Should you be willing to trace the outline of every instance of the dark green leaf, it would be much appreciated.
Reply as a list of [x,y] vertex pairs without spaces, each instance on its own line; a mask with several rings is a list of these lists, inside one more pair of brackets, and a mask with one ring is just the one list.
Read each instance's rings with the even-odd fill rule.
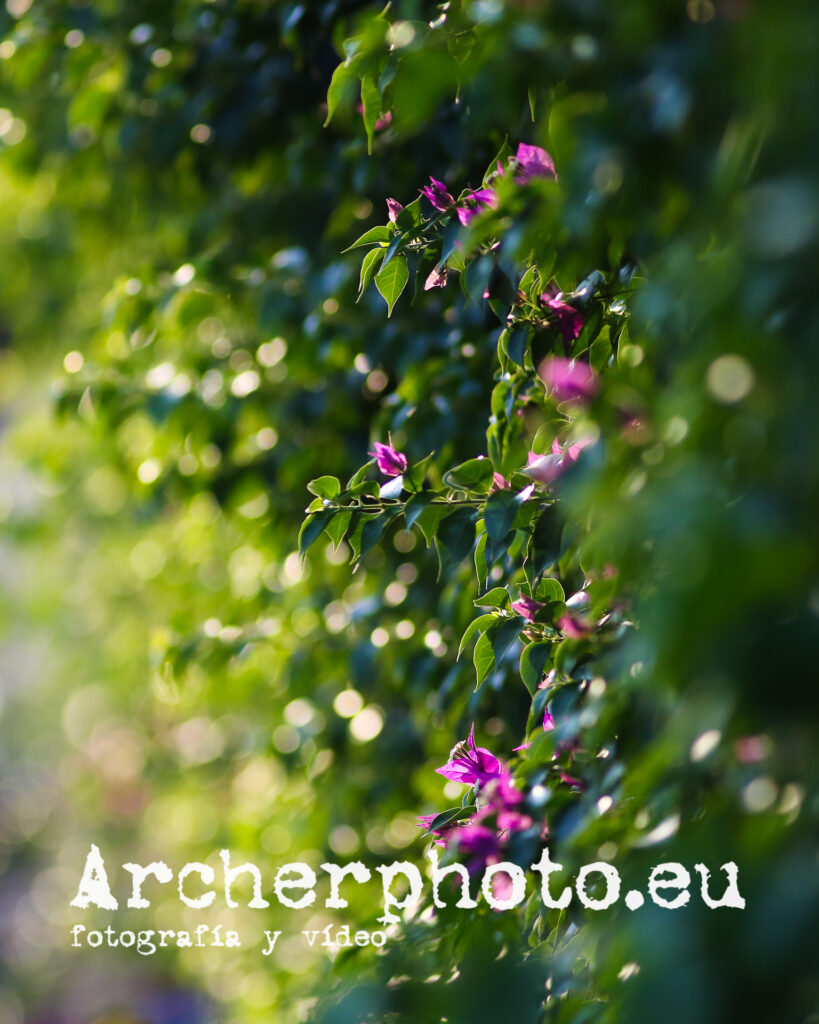
[[420,492],[423,486],[427,469],[434,455],[434,451],[417,462],[411,464],[408,468],[404,475],[405,485],[409,491]]
[[321,534],[323,530],[335,513],[335,510],[325,510],[314,513],[307,518],[302,525],[298,539],[298,549],[300,554],[303,555]]
[[520,617],[516,616],[503,622],[497,629],[492,631],[492,643],[496,664],[500,664],[504,656],[520,637],[521,623]]
[[479,303],[483,300],[484,294],[488,287],[494,267],[494,260],[491,256],[483,255],[470,262],[464,277],[465,290],[474,303]]
[[534,575],[538,576],[552,567],[559,560],[561,553],[561,539],[563,524],[561,516],[556,508],[552,507],[544,511],[535,525],[529,549],[532,568]]
[[509,358],[518,365],[523,367],[525,363],[525,356],[527,351],[528,345],[529,330],[527,324],[519,324],[510,330],[506,342],[506,347]]
[[405,507],[405,513],[406,529],[409,531],[426,507],[433,501],[434,495],[432,492],[423,492],[414,495],[409,499]]
[[488,536],[493,543],[498,543],[504,540],[513,526],[518,509],[514,493],[506,490],[501,490],[489,495],[484,508],[484,519]]
[[536,693],[543,676],[545,667],[551,653],[552,643],[548,641],[539,641],[527,646],[521,655],[520,672],[524,683],[532,696]]
[[471,552],[475,538],[475,527],[474,522],[476,513],[470,508],[461,507],[441,521],[435,536],[436,547],[439,559],[439,579],[450,569],[457,565]]
[[462,232],[460,223],[455,216],[449,222],[444,230],[441,255],[438,261],[438,266],[443,266],[456,249],[456,244]]
[[362,557],[376,545],[380,539],[389,521],[389,517],[382,515],[373,517],[369,517],[363,525],[361,536],[360,557]]
[[468,804],[446,810],[435,816],[430,823],[428,830],[421,838],[425,838],[437,830],[439,830],[452,822],[471,817],[475,813],[476,809],[475,804],[469,803]]
[[449,514],[451,506],[444,503],[428,503],[424,509],[417,515],[415,521],[421,530],[424,536],[428,546],[433,542],[439,525],[442,519]]

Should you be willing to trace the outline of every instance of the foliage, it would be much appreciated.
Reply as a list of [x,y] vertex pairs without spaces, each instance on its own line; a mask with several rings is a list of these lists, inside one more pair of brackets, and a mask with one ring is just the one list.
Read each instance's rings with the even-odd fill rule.
[[[819,226],[811,43],[817,11],[794,0],[767,10],[741,3],[419,3],[196,3],[76,6],[15,0],[2,24],[3,315],[12,341],[1,365],[11,424],[4,442],[12,584],[4,643],[21,684],[6,695],[9,889],[19,898],[13,929],[27,941],[11,962],[7,1018],[84,1020],[127,1007],[128,1019],[377,1021],[466,1020],[802,1020],[811,1008],[810,922],[817,895],[811,848],[813,759],[809,674],[817,649],[816,307],[812,270]],[[484,852],[528,866],[545,838],[566,879],[591,860],[614,861],[627,889],[643,888],[655,862],[738,863],[746,911],[682,909],[545,910],[536,892],[516,911],[443,909],[409,918],[383,955],[357,949],[326,965],[295,936],[265,963],[251,951],[169,951],[141,964],[121,953],[103,980],[92,955],[69,959],[67,902],[89,840],[104,846],[114,862],[205,859],[222,846],[256,861],[423,858],[432,837],[461,859],[478,836]],[[500,759],[512,796],[493,777],[462,785],[433,771],[475,723],[476,743]],[[345,918],[372,928],[377,909],[360,893]],[[251,934],[269,926],[249,911],[221,912]],[[156,920],[181,920],[177,900],[157,896]],[[64,359],[50,410],[43,407],[46,385]]]

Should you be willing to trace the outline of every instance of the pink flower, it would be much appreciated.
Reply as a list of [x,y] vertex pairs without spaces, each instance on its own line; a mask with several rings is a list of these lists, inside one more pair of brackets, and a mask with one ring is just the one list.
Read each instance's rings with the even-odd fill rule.
[[511,609],[523,617],[530,622],[534,621],[539,610],[545,606],[541,603],[521,593],[518,600],[511,603]]
[[581,618],[570,615],[563,615],[558,619],[557,626],[561,629],[565,636],[574,639],[581,639],[587,637],[591,632],[591,626]]
[[503,771],[492,783],[489,788],[489,804],[496,809],[500,807],[507,808],[515,806],[523,801],[523,795],[515,785],[511,775],[508,771]]
[[581,590],[567,599],[566,603],[569,613],[562,616],[558,621],[558,626],[566,636],[575,639],[581,639],[589,635],[592,630],[592,625],[581,615],[577,614],[576,610],[588,606],[590,602],[588,593]]
[[565,345],[568,345],[580,335],[584,324],[584,317],[575,307],[563,301],[563,292],[552,294],[546,291],[540,295],[540,301],[551,313],[561,332]]
[[498,204],[497,195],[490,189],[483,188],[474,191],[463,201],[465,205],[457,207],[457,215],[459,220],[465,227],[480,213],[482,208],[496,208]]
[[531,817],[518,811],[508,810],[505,809],[498,812],[496,819],[498,829],[504,832],[511,832],[524,831],[532,826],[533,822]]
[[457,842],[458,849],[472,855],[470,863],[470,870],[475,871],[498,858],[500,851],[500,843],[497,830],[478,824],[469,824],[458,831]]
[[582,449],[593,442],[589,439],[583,439],[563,448],[555,438],[552,448],[552,453],[547,455],[539,455],[533,452],[529,452],[527,467],[522,471],[528,476],[540,483],[548,484],[552,483],[571,465],[576,461]]
[[423,187],[420,191],[429,201],[434,208],[440,211],[443,211],[454,205],[454,199],[447,191],[444,183],[430,176],[430,185]]
[[750,764],[764,760],[770,749],[770,741],[764,736],[745,736],[738,739],[734,745],[734,751],[737,759],[743,763]]
[[399,452],[390,445],[374,442],[375,452],[367,452],[376,459],[378,468],[385,476],[398,476],[407,470],[408,462],[406,455]]
[[386,201],[388,209],[388,217],[391,222],[395,224],[398,216],[404,209],[403,205],[396,200],[388,197]]
[[541,682],[538,687],[540,689],[546,689],[555,682],[556,676],[556,669],[551,669]]
[[549,391],[559,401],[585,401],[594,396],[598,387],[598,377],[594,370],[586,363],[555,356],[548,356],[539,366],[538,373]]
[[498,472],[493,472],[493,481],[490,490],[493,491],[509,489],[511,488],[510,482]]
[[474,738],[474,724],[473,722],[467,741],[458,743],[451,752],[447,764],[435,770],[447,779],[466,785],[483,785],[501,774],[500,762],[491,752],[484,748],[476,748]]
[[523,794],[517,789],[511,776],[507,771],[503,772],[487,786],[483,795],[488,799],[485,806],[476,816],[473,822],[478,823],[495,815],[497,827],[501,832],[522,831],[532,826],[532,818],[515,809],[524,800]]
[[517,171],[516,177],[523,183],[534,177],[557,178],[554,162],[551,156],[542,148],[522,143],[518,147],[516,155]]
[[448,275],[448,268],[436,266],[430,273],[427,278],[424,285],[424,290],[427,291],[435,288],[446,286]]

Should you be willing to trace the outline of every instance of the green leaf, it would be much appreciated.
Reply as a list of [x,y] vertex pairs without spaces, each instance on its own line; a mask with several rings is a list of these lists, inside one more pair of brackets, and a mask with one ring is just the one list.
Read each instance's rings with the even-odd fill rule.
[[405,236],[400,233],[396,232],[386,249],[384,253],[382,268],[387,266],[392,259],[394,257],[405,240]]
[[339,500],[346,500],[367,495],[365,496],[376,498],[379,496],[380,488],[378,483],[373,480],[364,480],[359,483],[351,487],[349,487],[339,496]]
[[572,639],[565,639],[557,644],[555,648],[554,658],[555,668],[559,671],[570,675],[575,667],[577,660],[577,651],[579,646],[582,646],[582,642]]
[[357,78],[356,66],[359,61],[359,55],[355,55],[337,67],[333,73],[327,95],[327,116],[323,127],[328,125],[340,103],[352,92],[352,87]]
[[551,568],[560,558],[562,551],[562,542],[563,522],[556,508],[546,509],[540,517],[535,526],[529,547],[529,556],[533,573],[536,577]]
[[472,509],[461,507],[441,521],[435,536],[436,547],[439,559],[439,570],[438,579],[440,580],[446,571],[458,564],[471,552],[475,537],[475,529],[474,522],[476,513]]
[[364,257],[361,266],[358,299],[363,293],[374,277],[378,263],[383,257],[384,249],[379,247],[371,250]]
[[520,671],[523,681],[531,695],[534,696],[543,677],[545,667],[550,657],[552,645],[551,641],[538,641],[527,646],[522,653],[520,663]]
[[486,491],[492,482],[494,470],[491,460],[474,458],[463,463],[444,473],[443,480],[445,485],[456,490],[477,491]]
[[456,248],[456,244],[462,233],[460,223],[456,217],[451,219],[444,230],[441,255],[437,264],[440,268],[445,264]]
[[498,629],[492,631],[492,642],[495,660],[499,666],[504,656],[519,638],[521,629],[521,619],[516,616],[503,622]]
[[430,503],[418,514],[415,521],[421,530],[428,546],[433,542],[440,522],[449,514],[450,506],[444,503],[438,504],[432,504]]
[[363,234],[342,252],[348,252],[355,248],[366,245],[388,243],[393,237],[394,233],[391,227],[383,225],[376,225]]
[[404,231],[418,226],[421,222],[421,199],[420,196],[412,202],[406,205],[398,215],[396,222],[397,227]]
[[388,265],[383,267],[375,277],[376,287],[388,305],[388,316],[391,315],[395,303],[406,286],[409,276],[406,261],[403,256],[396,256]]
[[369,470],[375,463],[375,459],[371,459],[360,467],[347,482],[346,487],[348,489],[355,487],[363,482]]
[[534,599],[543,603],[556,602],[561,603],[565,601],[565,596],[563,588],[557,580],[547,577],[539,581],[533,595]]
[[342,510],[335,515],[325,527],[325,532],[333,544],[334,550],[337,550],[346,532],[352,517],[351,511],[347,510]]
[[368,140],[368,155],[372,154],[372,144],[375,132],[375,126],[381,113],[381,96],[374,75],[366,73],[361,80],[361,90],[362,116]]
[[408,490],[415,492],[421,491],[429,464],[434,456],[434,452],[432,452],[417,462],[412,463],[404,474],[405,484]]
[[484,586],[488,576],[488,566],[486,556],[487,535],[484,531],[480,536],[476,546],[474,560],[477,579],[480,586]]
[[460,820],[471,817],[476,812],[476,806],[470,802],[464,805],[446,810],[435,816],[430,823],[427,832],[422,835],[424,839],[435,831],[444,827],[454,821]]
[[504,540],[513,526],[519,505],[515,501],[516,495],[510,491],[502,490],[489,495],[484,508],[484,519],[488,536],[491,542],[497,544]]
[[330,509],[317,512],[309,516],[303,523],[299,533],[298,542],[298,547],[299,553],[303,556],[308,549],[322,533],[325,527],[335,514],[335,510]]
[[361,536],[360,557],[362,557],[376,545],[382,536],[389,521],[389,517],[384,515],[380,515],[375,517],[370,517],[363,525]]
[[502,166],[510,155],[512,155],[512,149],[509,143],[508,136],[506,136],[500,149],[493,159],[490,163],[483,177],[483,184],[486,185],[491,177],[497,173],[497,166],[499,162]]
[[492,641],[488,633],[484,633],[480,637],[475,646],[473,654],[473,662],[476,672],[476,691],[479,689],[487,674],[492,667],[494,663],[495,656]]
[[518,284],[518,290],[522,292],[528,299],[533,300],[538,289],[534,288],[537,278],[537,271],[534,266],[530,266],[524,273]]
[[506,607],[509,602],[509,595],[507,591],[504,587],[496,587],[473,601],[474,605],[480,607]]
[[529,330],[527,324],[519,324],[510,330],[506,342],[506,348],[509,358],[519,366],[524,368],[525,362],[525,356],[527,351],[529,334]]
[[339,495],[341,489],[339,480],[333,476],[325,475],[310,481],[307,485],[307,490],[311,493],[323,499],[333,499]]
[[404,512],[407,532],[410,530],[421,514],[434,499],[434,494],[431,492],[422,492],[414,495],[407,501]]
[[497,616],[491,613],[486,613],[479,616],[470,623],[465,630],[460,642],[457,657],[459,659],[469,641],[478,633],[486,632],[497,620]]
[[481,302],[488,287],[494,267],[494,260],[491,256],[485,255],[471,261],[463,278],[466,292],[470,299],[477,304]]
[[350,563],[355,562],[358,558],[360,554],[362,532],[366,523],[376,517],[357,511],[353,511],[351,525],[347,535],[347,542],[351,550]]

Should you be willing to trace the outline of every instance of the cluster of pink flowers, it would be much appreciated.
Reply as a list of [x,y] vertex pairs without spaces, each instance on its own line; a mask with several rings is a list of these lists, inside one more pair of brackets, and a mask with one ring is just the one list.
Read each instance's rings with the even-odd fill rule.
[[[567,612],[559,618],[557,624],[559,629],[568,637],[576,639],[588,637],[593,629],[592,623],[583,615],[583,611],[590,603],[589,595],[585,590],[581,590],[566,599]],[[511,603],[511,609],[529,622],[535,622],[538,612],[546,605],[524,594],[520,594],[518,600]]]
[[[436,770],[447,779],[474,788],[476,809],[467,819],[455,816],[434,828],[437,815],[419,816],[419,823],[442,848],[454,843],[468,857],[471,870],[501,861],[503,848],[510,834],[534,828],[534,820],[523,808],[524,796],[515,786],[511,773],[490,750],[476,745],[474,723],[466,740],[455,745],[446,764]],[[563,342],[566,357],[549,355],[536,369],[545,391],[557,402],[580,408],[593,400],[599,389],[599,376],[586,360],[569,358],[572,344],[580,336],[585,324],[584,314],[554,287],[539,295],[543,322],[554,327]],[[498,163],[497,174],[483,187],[470,191],[456,202],[444,182],[432,177],[420,191],[433,208],[441,213],[454,210],[459,222],[466,227],[483,211],[497,208],[499,199],[492,184],[509,171],[522,186],[535,178],[558,178],[552,158],[543,148],[521,143],[506,168]],[[521,472],[533,481],[526,491],[533,492],[537,485],[550,486],[574,463],[593,438],[583,437],[570,443],[562,443],[555,437],[550,454],[528,452],[527,465]],[[583,589],[566,600],[566,610],[556,624],[565,637],[579,639],[588,636],[595,626],[585,614],[590,600]],[[390,444],[376,442],[371,453],[382,475],[395,478],[407,472],[408,457]],[[521,593],[510,609],[532,624],[544,605],[531,596]],[[442,287],[448,278],[445,266],[436,266],[424,287]],[[396,224],[404,206],[391,197],[387,201],[389,221]],[[493,472],[491,491],[511,489],[512,485],[500,472]],[[541,727],[547,732],[555,728],[555,719],[546,707]],[[578,790],[583,784],[561,770],[561,779]],[[541,690],[551,685],[555,679],[554,669],[540,683]],[[532,744],[526,743],[514,750],[524,751]],[[561,750],[574,749],[573,744],[563,744]],[[540,834],[546,835],[545,823]]]
[[[501,851],[509,833],[527,830],[533,826],[533,819],[519,808],[525,798],[514,784],[511,774],[490,751],[475,744],[474,723],[466,741],[459,742],[451,752],[447,764],[435,770],[448,779],[465,785],[476,786],[479,796],[479,808],[466,822],[454,821],[431,831],[437,845],[446,847],[453,842],[468,856],[470,869],[479,870],[502,859]],[[419,816],[419,826],[429,831],[436,815]]]
[[[444,183],[431,176],[429,185],[422,187],[420,191],[437,211],[444,212],[454,207],[460,223],[466,226],[483,210],[496,208],[498,204],[497,195],[492,188],[484,187],[471,191],[457,204]],[[521,143],[512,162],[515,179],[522,184],[526,184],[533,178],[539,177],[557,179],[554,163],[550,155],[540,147]],[[387,202],[389,220],[394,223],[403,207],[397,200],[390,198]],[[503,166],[498,163],[498,176],[503,176],[505,172]]]

